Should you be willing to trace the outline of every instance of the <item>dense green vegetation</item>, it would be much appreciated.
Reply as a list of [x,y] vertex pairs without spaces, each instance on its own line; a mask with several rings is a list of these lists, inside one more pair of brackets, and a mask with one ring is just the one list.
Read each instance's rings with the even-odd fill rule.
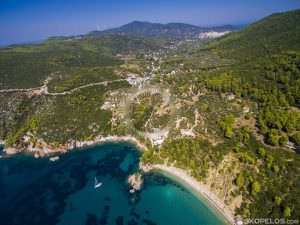
[[94,37],[62,38],[58,39],[52,38],[47,41],[37,45],[25,45],[1,48],[0,51],[0,76],[1,80],[0,89],[9,88],[27,88],[39,86],[51,73],[61,71],[59,72],[73,74],[75,69],[77,74],[82,70],[81,76],[85,75],[86,70],[91,70],[96,67],[118,66],[123,62],[117,57],[117,54],[127,55],[128,54],[139,54],[155,50],[164,46],[167,42],[154,39],[148,39],[136,37],[132,37],[121,35],[106,35],[108,36]]
[[62,92],[71,90],[77,87],[93,83],[97,83],[105,81],[109,81],[118,79],[122,77],[114,72],[115,67],[73,67],[67,71],[65,71],[63,75],[61,72],[60,72],[54,75],[52,80],[48,83],[48,91],[57,93],[58,92]]
[[[300,69],[299,65],[300,57],[300,53],[296,53],[292,53],[282,54],[273,56],[258,64],[252,65],[248,63],[244,66],[244,70],[239,69],[243,66],[236,68],[229,68],[226,72],[213,75],[212,74],[204,81],[209,89],[216,91],[234,93],[239,96],[250,98],[256,101],[259,105],[258,124],[262,133],[266,135],[266,141],[273,145],[284,145],[288,137],[291,138],[295,131],[299,131],[300,118],[298,109],[300,92]],[[239,75],[242,71],[250,77],[248,77]],[[257,71],[259,71],[262,76],[258,77]],[[290,106],[296,106],[293,108]],[[282,140],[280,144],[280,139]]]
[[[193,176],[202,181],[207,177],[208,170],[216,167],[226,156],[233,154],[239,161],[241,170],[236,176],[232,183],[238,187],[237,191],[229,194],[234,196],[243,194],[243,204],[236,212],[244,217],[257,218],[265,217],[276,218],[299,218],[299,184],[300,160],[297,152],[281,148],[265,147],[269,146],[286,146],[287,141],[294,141],[299,148],[299,136],[300,114],[299,110],[300,84],[300,48],[299,44],[300,36],[299,24],[300,20],[300,10],[273,15],[248,27],[243,30],[229,34],[210,44],[205,48],[198,49],[199,53],[211,50],[217,53],[225,59],[235,60],[235,64],[224,66],[220,64],[211,69],[187,73],[181,72],[176,76],[169,76],[164,79],[162,83],[171,85],[175,94],[185,100],[200,92],[206,93],[199,100],[199,110],[205,118],[203,124],[207,128],[207,121],[211,121],[210,127],[216,132],[221,132],[224,137],[223,142],[214,147],[202,138],[171,138],[159,148],[155,148],[144,154],[142,159],[144,163],[166,163],[190,171]],[[223,98],[223,108],[221,102],[217,104],[219,111],[210,110],[217,101],[207,95],[207,89],[209,93],[234,94],[236,98],[257,103],[258,111],[251,114],[245,114],[244,120],[250,119],[253,115],[256,122],[256,127],[250,127],[244,126],[236,129],[233,125],[237,115],[227,110],[235,105],[235,101],[230,105]],[[172,65],[183,63],[183,61],[175,61],[171,58]],[[209,133],[206,129],[200,136],[207,137]],[[259,134],[264,135],[265,141],[257,138]],[[232,167],[222,169],[230,173]],[[197,57],[190,61],[195,64]],[[200,56],[198,63],[202,61]],[[210,99],[206,103],[205,98]],[[186,111],[193,107],[189,106]],[[258,134],[253,132],[257,129]]]
[[47,99],[43,98],[30,98],[24,94],[20,94],[16,93],[17,94],[2,94],[0,97],[1,102],[0,106],[1,111],[0,115],[1,121],[0,125],[1,139],[7,139],[6,144],[8,146],[15,144],[19,145],[21,140],[20,139],[28,129],[30,125],[29,122],[31,117],[38,111],[42,108],[44,104],[47,104]]
[[211,44],[210,48],[216,51],[223,57],[238,60],[238,64],[230,66],[220,71],[208,74],[204,82],[209,89],[221,92],[229,92],[245,98],[250,98],[259,104],[258,124],[261,132],[265,135],[266,142],[275,146],[280,145],[284,146],[290,138],[292,141],[294,133],[299,131],[300,117],[299,119],[300,77],[300,47],[299,43],[300,35],[299,25],[300,19],[300,11],[297,10],[280,14],[275,14],[251,25],[243,30],[230,34]]
[[296,10],[283,13],[274,14],[250,25],[243,30],[231,33],[215,42],[210,46],[224,57],[231,58],[241,61],[245,61],[268,54],[272,54],[288,50],[292,51],[300,49],[299,37],[300,29],[298,25],[300,22],[300,10]]
[[[10,88],[27,88],[36,86],[40,86],[42,81],[49,75],[54,71],[58,70],[58,66],[53,64],[47,63],[47,58],[51,56],[51,52],[39,52],[35,51],[33,52],[28,48],[36,48],[34,47],[24,47],[20,50],[12,49],[14,50],[6,49],[1,49],[0,58],[0,67],[1,89]],[[56,55],[56,53],[52,51],[52,56]]]
[[[208,142],[201,138],[191,139],[174,139],[167,142],[160,148],[155,148],[145,153],[142,158],[142,163],[164,163],[171,165],[190,171],[193,176],[201,181],[205,180],[209,168],[213,168],[220,163],[225,156],[231,152],[239,161],[241,170],[233,181],[239,188],[236,192],[230,193],[233,195],[243,194],[245,202],[238,211],[239,214],[245,217],[251,216],[251,218],[262,217],[279,218],[286,217],[285,212],[285,208],[290,207],[292,218],[299,218],[299,182],[300,178],[299,173],[300,163],[300,159],[298,155],[281,150],[266,149],[259,143],[248,132],[248,138],[243,140],[243,146],[240,145],[241,141],[240,136],[238,135],[222,144],[220,144],[214,147]],[[246,130],[240,129],[239,133],[245,135]],[[225,170],[230,170],[230,168],[222,168]],[[274,202],[276,197],[277,203]],[[280,198],[280,203],[277,199]]]
[[57,144],[64,143],[73,140],[81,140],[90,139],[93,135],[97,135],[98,133],[107,134],[110,130],[111,125],[110,122],[111,115],[110,111],[102,110],[101,111],[100,106],[103,101],[103,96],[105,92],[105,86],[100,86],[87,89],[81,89],[70,95],[61,97],[61,96],[56,97],[50,106],[45,109],[46,111],[39,120],[39,122],[36,133],[48,142],[52,143],[56,142]]
[[111,111],[107,110],[103,110],[100,108],[103,103],[105,93],[116,89],[129,87],[128,83],[124,81],[110,83],[106,86],[102,85],[77,90],[71,94],[62,96],[48,97],[43,101],[47,102],[41,106],[40,110],[34,109],[34,104],[30,103],[35,99],[27,99],[21,106],[26,108],[17,110],[23,113],[15,116],[21,121],[7,131],[7,137],[6,146],[11,146],[15,145],[22,146],[27,143],[22,142],[22,137],[28,132],[32,133],[37,138],[41,138],[47,142],[56,146],[68,143],[74,140],[89,140],[98,135],[106,135],[110,133],[112,128],[111,123]]
[[143,132],[146,128],[146,123],[154,112],[153,111],[155,106],[159,104],[161,101],[161,96],[158,94],[153,94],[146,92],[136,97],[135,101],[131,106],[131,115],[133,126],[137,129]]

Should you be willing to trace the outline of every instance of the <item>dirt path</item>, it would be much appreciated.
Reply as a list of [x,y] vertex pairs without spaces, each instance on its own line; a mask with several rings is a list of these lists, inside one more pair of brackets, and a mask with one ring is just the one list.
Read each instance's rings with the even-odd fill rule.
[[49,92],[48,89],[47,85],[48,83],[51,79],[46,79],[44,83],[41,87],[24,89],[4,89],[0,90],[0,93],[5,93],[22,92],[26,93],[29,95],[40,95],[42,94],[54,96],[64,95],[71,94],[76,91],[80,89],[82,89],[88,87],[102,85],[106,85],[110,83],[122,81],[124,81],[127,79],[120,79],[109,81],[105,81],[101,82],[93,83],[88,84],[77,87],[68,91],[60,92]]
[[26,92],[34,89],[2,89],[1,91],[0,89],[0,93],[4,93],[19,92]]
[[53,93],[48,91],[48,87],[46,87],[45,94],[48,95],[56,96],[59,95],[65,95],[70,94],[80,89],[82,89],[88,87],[102,85],[106,85],[110,83],[122,81],[124,81],[127,79],[116,79],[118,80],[106,81],[100,82],[87,84],[85,85],[80,86],[75,88],[68,91]]

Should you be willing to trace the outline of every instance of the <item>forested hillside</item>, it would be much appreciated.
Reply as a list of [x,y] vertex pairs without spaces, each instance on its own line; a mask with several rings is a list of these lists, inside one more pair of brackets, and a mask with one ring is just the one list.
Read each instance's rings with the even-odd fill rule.
[[222,55],[222,56],[244,61],[258,57],[262,57],[269,55],[286,51],[300,50],[299,34],[300,36],[300,10],[295,10],[290,12],[274,14],[250,25],[247,27],[239,31],[233,32],[222,38],[212,43],[211,47]]
[[[0,49],[0,89],[15,88],[28,88],[40,86],[43,81],[52,73],[59,72],[62,74],[72,74],[81,72],[81,76],[89,71],[105,67],[115,67],[120,65],[125,62],[121,57],[117,57],[118,54],[122,55],[144,53],[148,51],[154,51],[164,46],[165,41],[154,39],[148,39],[136,37],[132,37],[121,35],[107,35],[99,37],[65,38],[52,38],[38,45],[25,45],[6,47]],[[110,79],[105,74],[97,73],[97,79],[94,81],[100,81]]]
[[[245,218],[258,218],[262,217],[279,218],[299,218],[299,208],[300,160],[299,156],[300,136],[300,112],[299,108],[300,88],[300,10],[272,15],[239,31],[231,33],[197,49],[188,47],[175,58],[169,61],[173,67],[180,68],[180,63],[185,66],[189,63],[193,69],[165,78],[162,82],[173,85],[173,89],[177,97],[185,102],[181,120],[188,120],[187,124],[181,121],[182,127],[183,138],[178,138],[179,134],[174,131],[171,135],[175,137],[164,143],[161,148],[156,148],[144,154],[143,163],[164,163],[188,170],[199,180],[204,182],[230,205],[242,197],[243,201],[236,211],[240,215]],[[204,66],[207,59],[214,53],[218,54],[221,60],[214,56],[214,68],[210,69]],[[231,62],[226,65],[219,63],[225,60]],[[193,101],[196,96],[200,96],[198,101]],[[239,107],[244,107],[242,116]],[[190,137],[197,133],[199,138]],[[195,126],[200,128],[190,129]]]
[[300,10],[295,10],[290,12],[272,15],[236,33],[232,33],[212,44],[214,50],[217,50],[220,55],[238,60],[236,64],[227,68],[223,72],[210,76],[206,79],[208,87],[213,90],[230,92],[250,98],[258,102],[260,107],[258,118],[258,124],[263,134],[265,134],[266,142],[273,145],[285,145],[289,137],[293,139],[293,135],[298,136],[297,132],[300,128],[299,108],[300,100],[300,29],[298,24],[300,23]]

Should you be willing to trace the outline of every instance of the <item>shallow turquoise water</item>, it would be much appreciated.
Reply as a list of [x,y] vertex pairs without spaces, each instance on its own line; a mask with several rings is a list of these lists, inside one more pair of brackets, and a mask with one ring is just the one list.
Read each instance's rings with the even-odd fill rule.
[[[177,182],[159,173],[149,173],[145,178],[142,190],[130,195],[127,180],[129,175],[137,171],[140,153],[133,144],[126,143],[108,143],[93,147],[74,151],[60,156],[60,161],[50,162],[48,158],[35,159],[31,156],[21,155],[10,158],[0,159],[0,225],[7,225],[44,225],[48,224],[71,225],[83,224],[98,225],[102,224],[131,225],[139,224],[150,225],[158,224],[163,225],[224,225],[224,221],[210,208],[192,193]],[[99,189],[93,189],[95,175],[104,185]]]

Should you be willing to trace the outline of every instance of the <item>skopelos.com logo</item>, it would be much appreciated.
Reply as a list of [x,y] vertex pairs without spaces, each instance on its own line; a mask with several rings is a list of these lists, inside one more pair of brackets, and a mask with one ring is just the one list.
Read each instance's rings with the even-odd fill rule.
[[300,224],[298,219],[294,219],[278,218],[274,219],[268,218],[253,218],[251,219],[246,219],[237,221],[236,225],[249,224],[247,225],[254,224],[272,225],[290,224],[291,225]]

